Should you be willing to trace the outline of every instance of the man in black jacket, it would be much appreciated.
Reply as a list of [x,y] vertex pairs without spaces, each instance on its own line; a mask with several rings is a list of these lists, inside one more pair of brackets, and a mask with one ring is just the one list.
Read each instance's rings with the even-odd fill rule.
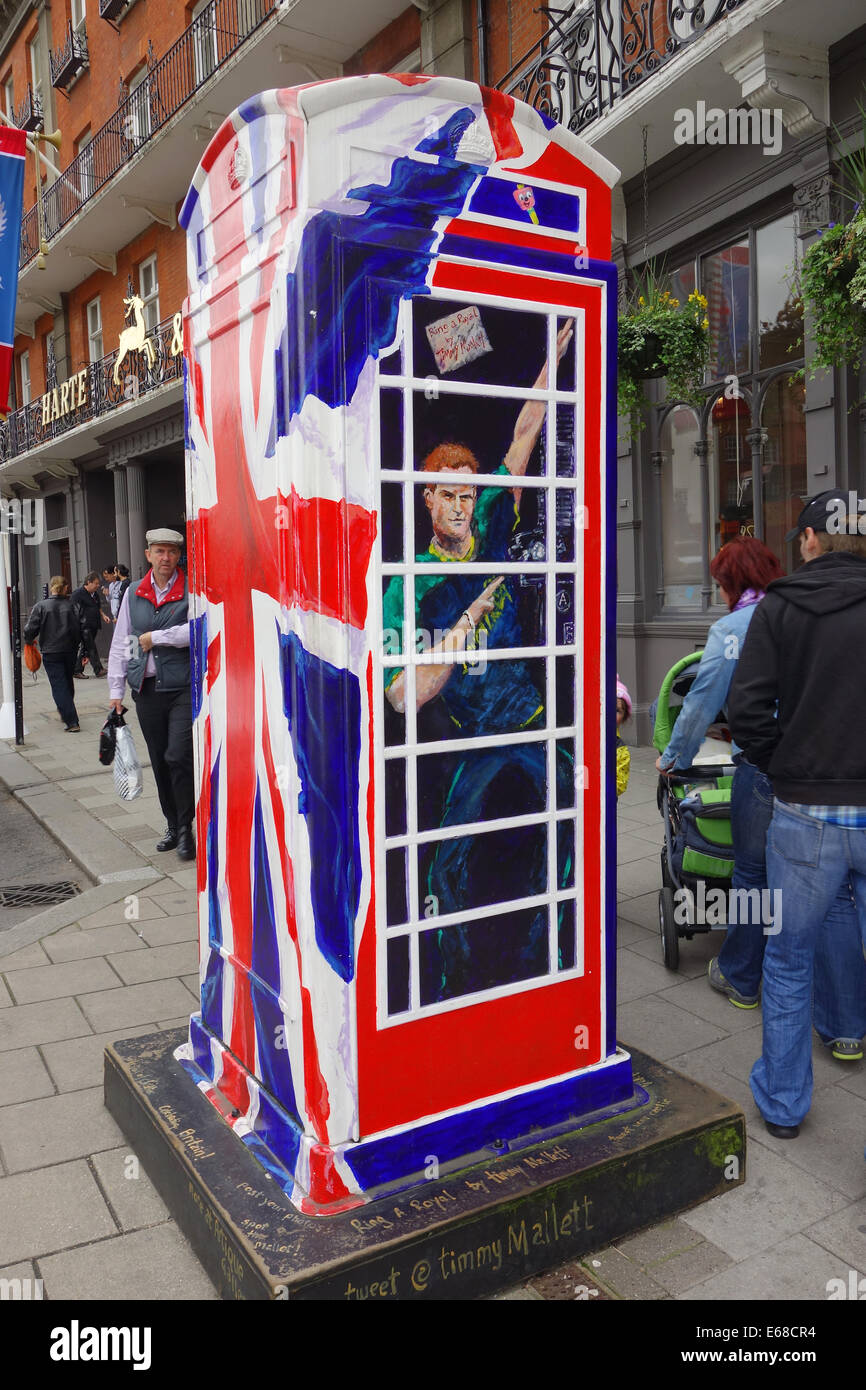
[[71,602],[68,583],[63,576],[53,576],[49,584],[49,597],[36,603],[31,610],[23,633],[24,641],[28,643],[38,640],[43,663],[55,703],[68,732],[80,732],[80,725],[74,701],[73,670],[82,633],[78,612]]
[[82,631],[82,641],[74,675],[83,676],[83,655],[87,655],[95,676],[102,676],[106,674],[96,647],[96,635],[103,621],[109,621],[102,607],[99,592],[101,581],[98,571],[91,571],[85,578],[83,585],[72,592],[72,602],[78,612]]
[[731,733],[750,761],[771,777],[776,801],[767,842],[767,873],[770,892],[780,891],[781,929],[767,940],[763,984],[763,1050],[750,1075],[751,1089],[771,1135],[793,1139],[810,1106],[812,1086],[811,1001],[813,959],[818,931],[839,889],[848,878],[854,893],[861,930],[866,943],[866,651],[866,516],[844,491],[829,490],[808,501],[788,539],[798,536],[804,568],[771,584],[752,621],[730,690],[728,711]]

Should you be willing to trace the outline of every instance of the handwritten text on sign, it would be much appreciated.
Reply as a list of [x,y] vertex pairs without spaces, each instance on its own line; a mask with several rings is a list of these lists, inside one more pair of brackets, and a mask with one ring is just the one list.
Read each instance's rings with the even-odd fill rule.
[[440,373],[451,372],[492,350],[477,306],[469,306],[454,314],[431,323],[425,330]]

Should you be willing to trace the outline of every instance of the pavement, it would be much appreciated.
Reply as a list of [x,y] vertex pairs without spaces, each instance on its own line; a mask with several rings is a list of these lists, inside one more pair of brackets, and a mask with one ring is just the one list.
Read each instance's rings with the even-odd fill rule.
[[[108,706],[104,679],[75,682],[82,733],[65,733],[42,672],[34,684],[25,674],[26,744],[0,743],[0,782],[58,843],[60,862],[73,861],[61,876],[78,879],[80,896],[23,920],[0,912],[0,1278],[41,1278],[46,1299],[216,1300],[214,1288],[102,1101],[102,1052],[109,1041],[183,1025],[199,1001],[194,868],[153,848],[164,826],[149,769],[142,798],[125,805],[114,794],[112,772],[97,763],[98,734]],[[825,1301],[830,1280],[866,1275],[866,1064],[838,1063],[815,1041],[815,1101],[798,1140],[784,1142],[767,1135],[748,1089],[748,1073],[760,1050],[760,1010],[743,1012],[709,989],[704,976],[721,939],[714,932],[681,943],[680,969],[672,974],[662,963],[657,922],[660,832],[652,749],[632,749],[632,780],[618,807],[618,1037],[735,1100],[748,1118],[747,1178],[742,1185],[678,1217],[497,1296],[502,1300],[688,1300]],[[131,723],[140,757],[146,752],[133,715]]]

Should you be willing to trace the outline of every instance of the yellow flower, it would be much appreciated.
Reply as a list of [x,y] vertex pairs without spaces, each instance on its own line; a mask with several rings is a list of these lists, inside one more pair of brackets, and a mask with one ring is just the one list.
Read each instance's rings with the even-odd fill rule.
[[702,323],[702,327],[704,330],[708,330],[710,325],[709,326],[709,321],[708,317],[704,317]]
[[678,308],[679,306],[679,300],[675,298],[671,301],[673,307]]
[[644,306],[645,304],[645,300],[643,296],[640,296],[638,302],[640,306]]

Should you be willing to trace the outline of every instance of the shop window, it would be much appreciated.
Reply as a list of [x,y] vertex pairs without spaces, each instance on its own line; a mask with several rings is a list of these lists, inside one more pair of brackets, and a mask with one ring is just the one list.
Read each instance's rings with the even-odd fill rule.
[[[583,842],[582,797],[575,795],[575,767],[582,759],[574,708],[584,619],[576,587],[584,564],[577,500],[583,485],[583,459],[574,458],[574,417],[580,404],[574,381],[583,379],[583,338],[578,333],[553,380],[535,386],[565,321],[545,312],[517,311],[426,296],[403,303],[397,350],[381,360],[378,399],[382,528],[379,540],[383,641],[378,714],[384,736],[377,774],[383,793],[386,836],[381,848],[385,1013],[399,1023],[510,987],[581,972],[580,906],[575,906],[575,868]],[[540,434],[518,465],[520,422],[531,404],[541,411]]]
[[155,254],[139,265],[139,293],[143,306],[143,315],[147,334],[151,334],[159,322],[159,292],[157,270],[157,259]]
[[797,251],[793,212],[756,230],[758,329],[759,343],[758,366],[761,370],[785,365],[800,353],[799,345],[803,330],[802,309],[790,287]]
[[664,590],[664,607],[700,609],[702,604],[701,590],[703,571],[701,547],[701,525],[704,502],[701,493],[700,474],[694,449],[699,437],[698,421],[693,410],[681,406],[667,416],[661,432],[660,449],[662,454],[661,495],[662,515],[661,519]]
[[97,298],[88,303],[86,307],[86,319],[87,325],[89,361],[93,363],[99,361],[104,356],[101,311],[101,299]]
[[709,379],[716,380],[734,374],[748,373],[750,364],[749,344],[750,326],[750,254],[748,237],[701,259],[701,290],[708,300],[707,314],[710,324],[710,350]]
[[762,422],[767,437],[762,460],[763,508],[765,540],[790,574],[800,560],[798,542],[785,544],[784,536],[795,524],[809,490],[806,465],[805,386],[802,380],[781,375],[772,382],[765,401]]

